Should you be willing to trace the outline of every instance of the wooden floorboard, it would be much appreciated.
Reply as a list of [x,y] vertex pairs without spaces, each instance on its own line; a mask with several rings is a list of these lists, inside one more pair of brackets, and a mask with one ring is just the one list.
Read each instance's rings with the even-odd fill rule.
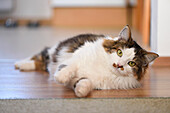
[[[44,72],[39,72],[35,71],[29,72],[21,72],[17,70],[14,69],[14,61],[7,60],[5,61],[1,61],[0,59],[0,99],[14,99],[18,98],[19,99],[23,99],[34,98],[32,99],[39,98],[76,98],[73,91],[70,89],[54,82],[48,80],[48,74]],[[113,98],[134,97],[170,97],[170,67],[150,67],[143,81],[142,80],[143,84],[141,88],[129,90],[95,90],[86,98]]]

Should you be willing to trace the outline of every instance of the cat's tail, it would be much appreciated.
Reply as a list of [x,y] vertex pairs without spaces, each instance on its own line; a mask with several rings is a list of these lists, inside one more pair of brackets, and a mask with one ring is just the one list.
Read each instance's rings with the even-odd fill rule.
[[36,54],[31,57],[27,58],[26,59],[15,62],[15,68],[20,70],[23,71],[39,70],[47,71],[47,66],[49,62],[50,59],[49,52],[48,52],[50,48],[47,47],[43,49],[40,53]]
[[50,62],[55,60],[56,59],[55,54],[56,50],[58,47],[59,43],[58,43],[52,47],[45,47],[42,51],[37,54],[36,54],[31,57],[15,62],[15,68],[18,69],[22,71],[29,71],[36,70],[47,71],[48,73],[48,66]]

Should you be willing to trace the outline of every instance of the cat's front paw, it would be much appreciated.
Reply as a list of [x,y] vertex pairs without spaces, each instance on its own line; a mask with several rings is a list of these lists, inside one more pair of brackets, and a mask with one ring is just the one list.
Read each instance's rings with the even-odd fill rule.
[[85,97],[91,92],[93,88],[92,87],[91,81],[87,79],[82,79],[84,80],[81,80],[76,84],[75,91],[76,96],[81,97]]
[[70,82],[71,78],[74,76],[74,72],[70,71],[72,70],[67,70],[67,68],[65,68],[60,71],[55,73],[54,76],[55,80],[60,83],[66,85]]

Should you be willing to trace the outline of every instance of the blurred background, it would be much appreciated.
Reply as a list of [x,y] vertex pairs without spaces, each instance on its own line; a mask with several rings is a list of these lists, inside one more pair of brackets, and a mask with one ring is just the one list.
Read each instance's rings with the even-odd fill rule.
[[[159,53],[163,56],[168,56],[167,51],[163,52],[168,48],[164,48],[162,45],[166,44],[169,45],[168,43],[170,39],[166,39],[166,41],[159,42],[161,33],[166,34],[160,31],[167,28],[163,27],[159,27],[157,23],[167,26],[169,23],[164,23],[168,21],[169,15],[164,22],[164,18],[168,15],[169,11],[165,11],[168,7],[170,3],[168,0],[163,0],[161,3],[161,0],[0,0],[0,59],[20,59],[29,56],[38,52],[42,49],[47,46],[51,46],[62,40],[75,35],[82,33],[92,33],[103,34],[113,36],[117,36],[120,30],[127,24],[131,25],[133,38],[145,48]],[[164,16],[162,13],[159,12],[164,12]],[[158,17],[163,19],[157,19]]]

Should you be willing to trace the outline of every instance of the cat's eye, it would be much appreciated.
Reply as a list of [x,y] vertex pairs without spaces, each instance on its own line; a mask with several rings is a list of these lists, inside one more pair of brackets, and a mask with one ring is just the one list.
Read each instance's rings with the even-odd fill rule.
[[117,54],[120,58],[123,54],[123,53],[119,48],[117,51]]
[[137,64],[135,62],[131,61],[129,61],[128,64],[129,66],[133,67]]

